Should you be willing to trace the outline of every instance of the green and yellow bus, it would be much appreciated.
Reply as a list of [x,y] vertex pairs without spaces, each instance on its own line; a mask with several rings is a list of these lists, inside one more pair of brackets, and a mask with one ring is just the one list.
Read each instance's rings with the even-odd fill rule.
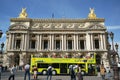
[[31,69],[30,70],[32,74],[32,69],[34,65],[37,65],[38,69],[38,72],[45,75],[46,73],[47,75],[47,69],[49,65],[52,65],[53,69],[54,68],[52,72],[52,74],[55,74],[53,75],[58,74],[69,74],[69,66],[72,65],[79,65],[81,67],[82,71],[83,74],[88,73],[88,66],[91,65],[95,65],[96,63],[96,55],[94,52],[93,57],[89,58],[46,58],[36,57],[32,55],[31,58]]

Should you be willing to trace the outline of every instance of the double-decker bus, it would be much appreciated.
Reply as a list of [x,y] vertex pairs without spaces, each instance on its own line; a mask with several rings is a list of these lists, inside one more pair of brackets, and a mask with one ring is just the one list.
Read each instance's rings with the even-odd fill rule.
[[30,70],[32,74],[32,69],[35,64],[38,68],[38,73],[45,74],[43,75],[47,74],[47,69],[49,65],[52,65],[53,69],[52,74],[55,74],[53,75],[58,74],[69,74],[69,66],[72,65],[79,65],[81,67],[82,71],[83,74],[87,74],[88,73],[88,69],[89,65],[95,65],[96,63],[96,55],[97,54],[93,53],[92,57],[86,58],[45,58],[37,57],[33,55],[31,57],[31,69]]

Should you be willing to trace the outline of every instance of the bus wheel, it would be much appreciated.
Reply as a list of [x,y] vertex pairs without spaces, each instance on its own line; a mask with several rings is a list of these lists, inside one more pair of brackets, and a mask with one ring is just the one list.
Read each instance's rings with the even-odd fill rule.
[[47,71],[45,70],[41,72],[43,73],[41,74],[46,75],[47,73]]
[[57,73],[54,69],[52,72],[53,75],[56,75]]

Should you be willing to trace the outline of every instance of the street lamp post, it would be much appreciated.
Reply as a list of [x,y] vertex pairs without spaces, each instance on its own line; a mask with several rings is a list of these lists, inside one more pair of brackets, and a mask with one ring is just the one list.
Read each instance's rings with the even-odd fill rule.
[[2,30],[0,30],[0,37],[1,39],[3,32],[2,34]]
[[3,54],[3,50],[4,44],[2,41],[1,46],[1,51]]
[[[1,80],[1,78],[2,66],[0,64],[0,80]],[[2,30],[0,30],[0,37],[1,39],[3,32],[2,34]],[[2,51],[1,50],[1,52],[2,52]]]
[[[118,46],[117,42],[114,46],[114,40],[113,42],[114,37],[114,33],[110,32],[112,33],[109,33],[109,35],[112,41],[112,50],[111,47],[110,42],[108,45],[108,51],[111,58],[111,63],[114,73],[114,77],[113,75],[114,79],[115,80],[119,80],[119,74],[118,67],[117,62],[118,64],[117,59],[119,59],[118,50]],[[116,51],[114,48],[115,45]]]

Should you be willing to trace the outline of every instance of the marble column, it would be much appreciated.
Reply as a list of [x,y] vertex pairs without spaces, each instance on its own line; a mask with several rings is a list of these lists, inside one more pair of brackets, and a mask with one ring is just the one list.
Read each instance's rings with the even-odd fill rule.
[[74,34],[74,50],[76,50],[76,34]]
[[52,50],[54,50],[54,34],[52,34]]
[[105,35],[105,34],[102,35],[103,39],[103,49],[107,50],[106,49],[107,45],[106,46],[107,41]]
[[37,35],[36,46],[37,52],[39,50],[39,46],[40,40],[39,39],[39,35],[37,33],[36,37]]
[[52,50],[52,35],[50,33],[50,48],[48,49]]
[[62,33],[62,50],[64,50],[64,37]]
[[24,34],[25,38],[24,39],[25,43],[24,44],[24,50],[28,49],[27,48],[26,45],[27,47],[27,34]]
[[9,34],[8,41],[8,47],[7,45],[8,49],[9,51],[11,48],[11,41],[12,37],[11,39],[11,34]]
[[66,33],[64,36],[64,49],[66,52],[66,46],[67,48],[66,43]]
[[22,36],[21,41],[20,47],[23,51],[24,47],[24,34],[20,35]]
[[41,45],[42,41],[42,34],[40,34],[39,37],[39,48],[40,46],[39,50],[42,50],[42,43]]
[[91,34],[91,50],[95,49],[94,48],[94,44],[93,41],[94,43],[93,38],[93,34]]
[[12,43],[11,47],[12,51],[14,47],[15,42],[14,44],[14,34],[12,34]]
[[103,43],[104,45],[103,40],[103,36],[104,35],[100,34],[100,49],[103,49]]
[[78,50],[78,33],[76,36],[76,46],[77,44],[76,48],[77,47],[76,49]]

